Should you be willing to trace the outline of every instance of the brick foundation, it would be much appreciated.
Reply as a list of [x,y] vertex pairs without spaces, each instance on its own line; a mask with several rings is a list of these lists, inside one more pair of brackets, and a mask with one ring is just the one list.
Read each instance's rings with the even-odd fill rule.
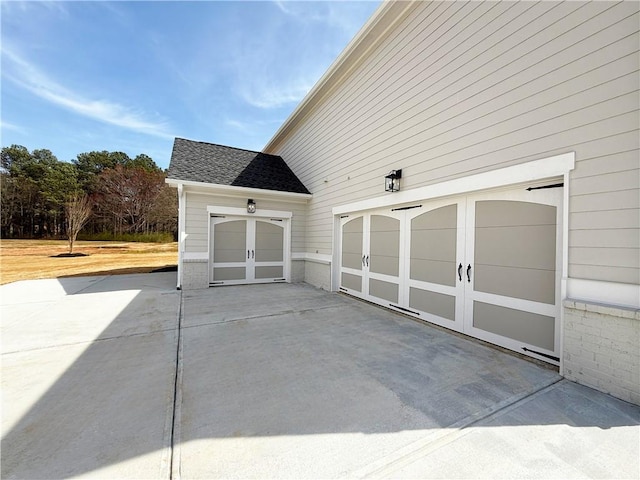
[[563,373],[566,378],[594,388],[626,401],[640,405],[640,310],[590,303],[567,299],[564,303],[564,324]]

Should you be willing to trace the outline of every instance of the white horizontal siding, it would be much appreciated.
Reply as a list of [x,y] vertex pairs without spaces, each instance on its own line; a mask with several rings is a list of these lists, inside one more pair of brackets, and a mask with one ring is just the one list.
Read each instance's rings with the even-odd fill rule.
[[[468,128],[461,128],[462,121],[467,122],[472,118],[468,113],[475,107],[472,102],[482,102],[484,106],[492,108],[498,102],[506,103],[509,108],[512,104],[507,95],[508,82],[521,86],[520,91],[530,96],[532,72],[528,62],[512,62],[506,65],[499,64],[501,77],[493,79],[483,74],[487,65],[483,58],[472,56],[468,59],[463,57],[467,70],[481,64],[469,77],[463,77],[466,83],[459,85],[460,81],[451,81],[451,77],[445,76],[445,88],[435,91],[429,77],[429,70],[440,71],[439,65],[427,65],[424,72],[425,78],[414,76],[416,83],[409,92],[412,96],[406,101],[407,93],[390,92],[380,103],[368,97],[366,89],[357,87],[356,95],[363,98],[363,115],[352,121],[347,129],[339,129],[332,145],[333,149],[340,152],[340,156],[350,157],[358,147],[363,146],[367,153],[377,154],[384,159],[389,154],[388,149],[400,144],[402,150],[406,150],[413,145],[424,145],[425,141],[436,137],[440,130],[457,129],[462,137],[470,132]],[[550,81],[560,82],[564,79],[559,76],[559,71],[547,76],[550,65],[537,65]],[[383,130],[374,129],[368,136],[357,129],[360,122],[367,122],[370,126],[382,125]],[[571,90],[570,86],[561,89],[557,95],[563,99]],[[481,119],[480,128],[485,129],[487,125],[483,116],[486,112],[480,111],[477,117]],[[340,158],[334,158],[327,165],[334,163],[343,164]],[[370,145],[361,145],[372,138],[376,144]],[[632,49],[638,49],[634,41],[628,42]],[[345,102],[344,110],[356,107]],[[379,104],[387,104],[387,109],[379,109]],[[338,143],[336,138],[344,138],[346,143]],[[427,129],[431,136],[420,135]],[[486,90],[484,86],[490,86],[492,95]],[[559,58],[560,65],[564,65],[565,59]],[[342,103],[343,98],[337,98],[336,103]],[[395,81],[403,81],[404,77],[400,76]],[[418,111],[420,115],[413,114],[412,109]],[[307,165],[319,165],[314,162],[308,162]],[[394,117],[393,111],[402,113]],[[465,92],[464,88],[471,89],[470,93]],[[300,175],[304,175],[305,170],[301,169]],[[561,52],[551,56],[557,58]],[[410,119],[402,118],[411,115]],[[375,77],[373,81],[381,81]],[[478,95],[485,95],[486,99]]]
[[[640,206],[640,189],[634,188],[626,190],[610,191],[606,191],[602,193],[585,194],[572,197],[571,202],[573,212],[592,212],[602,210],[610,210],[612,205],[624,207],[624,209],[628,209],[637,210]],[[625,183],[631,177],[632,181],[627,183],[632,183],[636,172],[631,171],[623,177],[619,177],[623,180],[621,183]]]
[[[412,12],[392,33],[276,150],[314,194],[308,211],[306,249],[311,252],[331,254],[333,206],[384,195],[382,178],[392,169],[403,168],[402,189],[410,189],[570,151],[576,151],[576,168],[571,176],[569,218],[570,275],[579,278],[638,283],[638,247],[630,244],[638,235],[640,174],[639,163],[639,4],[635,2],[536,2],[418,2]],[[600,232],[592,243],[584,243],[590,232]],[[616,231],[624,238],[618,242]]]
[[[217,206],[246,208],[247,199],[187,192],[186,211],[185,218],[187,237],[185,243],[185,252],[191,253],[208,252],[208,223],[209,215],[207,211],[207,206]],[[305,229],[306,203],[293,203],[268,200],[262,200],[254,196],[258,209],[285,211],[293,213],[291,228],[291,240],[292,252],[305,252]]]
[[570,232],[570,241],[574,249],[579,247],[594,248],[601,248],[605,247],[614,248],[637,248],[640,243],[640,230],[632,228],[622,228],[620,229],[590,230],[574,230]]

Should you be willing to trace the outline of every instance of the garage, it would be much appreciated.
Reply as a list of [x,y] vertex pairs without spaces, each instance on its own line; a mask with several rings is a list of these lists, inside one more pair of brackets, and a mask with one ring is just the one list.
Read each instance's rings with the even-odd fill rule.
[[[251,198],[262,208],[291,211],[291,282],[306,282],[321,289],[343,292],[554,364],[562,375],[635,403],[640,402],[638,349],[640,282],[638,150],[638,2],[384,2],[259,153],[177,139],[167,180],[178,188],[180,209],[179,289],[205,288],[211,284],[208,205],[244,207]],[[401,181],[397,188],[387,185],[387,178]]]
[[427,321],[554,364],[559,364],[561,252],[562,246],[562,182],[532,186],[523,186],[398,205],[366,211],[351,212],[340,215],[340,291]]
[[291,217],[291,212],[266,211],[258,213],[259,217],[238,215],[237,208],[213,208],[210,217],[210,255],[209,282],[210,286],[241,284],[282,282],[289,281],[288,257],[290,238],[289,222]]

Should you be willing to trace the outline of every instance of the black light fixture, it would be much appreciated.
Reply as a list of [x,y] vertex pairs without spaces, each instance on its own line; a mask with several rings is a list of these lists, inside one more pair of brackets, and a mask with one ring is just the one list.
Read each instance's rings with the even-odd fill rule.
[[252,199],[248,199],[247,206],[247,212],[252,214],[256,212],[256,204],[254,200]]
[[402,169],[392,170],[385,178],[385,191],[390,192],[395,192],[400,190],[400,180],[402,176]]

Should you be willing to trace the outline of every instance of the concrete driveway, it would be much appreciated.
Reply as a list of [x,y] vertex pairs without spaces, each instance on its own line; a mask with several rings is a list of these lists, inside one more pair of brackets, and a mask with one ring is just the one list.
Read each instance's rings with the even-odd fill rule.
[[362,478],[640,478],[640,408],[562,379],[552,370],[482,344],[365,303],[303,285],[254,285],[185,292],[175,291],[175,273],[24,281],[1,287],[2,307],[2,478]]

